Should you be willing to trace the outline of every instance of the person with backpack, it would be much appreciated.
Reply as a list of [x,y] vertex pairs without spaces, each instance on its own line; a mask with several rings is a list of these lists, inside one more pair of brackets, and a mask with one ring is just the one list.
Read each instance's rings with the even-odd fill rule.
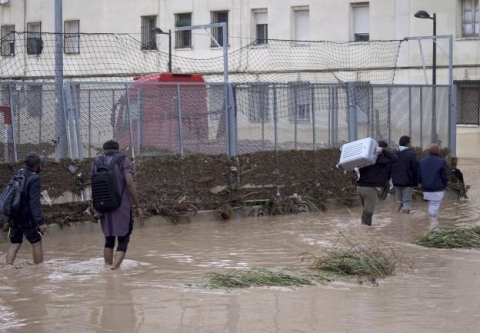
[[[91,175],[92,203],[94,210],[101,214],[100,218],[102,230],[105,236],[104,256],[105,262],[113,270],[119,268],[125,256],[130,238],[133,229],[132,202],[133,201],[138,216],[143,217],[143,211],[140,205],[136,188],[133,178],[133,173],[132,164],[129,158],[119,153],[119,144],[113,140],[109,140],[103,144],[104,154],[96,157],[91,167]],[[117,247],[114,254],[115,242],[117,241]]]
[[411,148],[411,137],[404,135],[399,140],[399,147],[395,151],[399,158],[399,160],[391,165],[391,173],[392,183],[395,188],[396,198],[396,202],[392,213],[398,213],[401,209],[403,213],[409,214],[411,209],[411,203],[413,194],[413,190],[418,184],[418,168],[419,164],[415,153]]
[[[12,207],[13,203],[7,200],[2,202],[2,211],[6,222],[9,226],[9,238],[11,244],[7,252],[6,261],[6,265],[13,265],[17,254],[22,244],[24,236],[32,244],[34,264],[39,264],[43,262],[42,236],[48,231],[48,227],[46,223],[42,212],[40,199],[41,195],[41,179],[39,175],[41,168],[41,157],[34,152],[30,152],[25,159],[25,167],[16,171],[9,184],[21,178],[19,204]],[[8,192],[7,187],[4,193]]]

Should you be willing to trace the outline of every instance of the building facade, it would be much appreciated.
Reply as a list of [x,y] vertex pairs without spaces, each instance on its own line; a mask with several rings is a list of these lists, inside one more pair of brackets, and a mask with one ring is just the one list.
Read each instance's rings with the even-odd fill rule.
[[[222,56],[222,47],[226,42],[230,52],[252,44],[268,49],[270,39],[305,41],[322,40],[340,42],[375,40],[402,40],[406,37],[419,36],[431,36],[433,32],[433,20],[416,18],[414,14],[421,9],[436,15],[436,35],[453,35],[453,77],[449,76],[448,66],[449,54],[448,39],[437,40],[436,84],[447,84],[452,80],[458,85],[458,118],[459,130],[458,151],[460,155],[475,156],[477,151],[461,148],[468,145],[463,140],[480,143],[479,127],[480,123],[480,64],[479,40],[480,24],[479,0],[373,0],[369,1],[347,0],[209,0],[143,0],[134,2],[121,0],[63,0],[63,32],[70,35],[64,39],[64,53],[73,57],[82,51],[81,33],[128,33],[139,41],[141,50],[148,56],[148,52],[154,50],[169,52],[167,32],[171,30],[172,52],[175,56],[199,59]],[[14,57],[15,37],[9,37],[10,31],[27,32],[27,53],[31,56],[41,56],[42,48],[39,38],[41,32],[55,32],[55,16],[54,1],[34,0],[0,0],[1,57]],[[416,41],[402,42],[399,52],[394,84],[432,84],[432,41],[427,39],[420,42]],[[220,29],[202,29],[190,31],[174,31],[178,27],[213,23],[226,22],[228,27],[228,38],[224,42]]]

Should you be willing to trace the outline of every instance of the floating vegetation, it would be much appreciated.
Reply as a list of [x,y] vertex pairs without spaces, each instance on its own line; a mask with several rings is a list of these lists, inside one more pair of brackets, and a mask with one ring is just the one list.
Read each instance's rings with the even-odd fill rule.
[[339,275],[360,277],[369,280],[374,280],[377,278],[384,278],[388,276],[393,275],[400,266],[404,266],[406,262],[398,257],[394,249],[390,244],[386,244],[374,238],[363,230],[356,230],[347,234],[344,232],[340,232],[340,237],[332,246],[328,248],[320,255],[314,255],[310,253],[303,253],[303,260],[307,260],[311,262],[310,269],[318,270]]
[[315,259],[312,268],[342,275],[346,275],[363,276],[371,278],[382,278],[394,274],[398,261],[393,252],[389,254],[375,247],[368,248],[354,247],[355,248],[341,249],[337,248],[329,251],[327,255],[323,257]]
[[209,283],[208,286],[213,289],[227,289],[242,288],[266,286],[280,286],[291,287],[309,285],[313,285],[315,282],[330,281],[332,280],[325,275],[314,273],[303,273],[299,275],[286,271],[272,271],[264,269],[240,270],[237,269],[224,272],[213,272],[208,274]]
[[426,247],[439,248],[469,248],[480,247],[480,226],[468,227],[470,228],[463,227],[441,228],[436,228],[432,230],[426,235],[419,239],[415,244]]

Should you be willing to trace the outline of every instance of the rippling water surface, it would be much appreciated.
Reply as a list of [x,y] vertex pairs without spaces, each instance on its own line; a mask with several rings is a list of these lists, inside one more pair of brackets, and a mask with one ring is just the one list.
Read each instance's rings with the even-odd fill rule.
[[[122,270],[112,271],[105,268],[101,257],[103,242],[102,233],[92,223],[70,228],[44,237],[45,263],[37,266],[31,264],[31,247],[27,242],[20,252],[14,267],[5,267],[3,263],[8,244],[4,238],[0,242],[0,332],[227,332],[465,332],[480,332],[480,252],[476,250],[443,250],[422,248],[411,244],[437,224],[442,226],[477,223],[480,210],[480,177],[479,160],[460,161],[468,183],[472,186],[469,200],[443,202],[439,221],[430,221],[426,212],[426,204],[420,201],[414,203],[412,214],[391,216],[391,203],[382,203],[374,217],[374,228],[359,227],[360,208],[333,210],[323,213],[237,220],[200,222],[188,224],[149,223],[144,227],[136,226]],[[340,240],[344,235],[360,235],[391,245],[411,266],[384,280],[376,287],[345,280],[313,287],[291,288],[255,288],[231,291],[208,290],[201,287],[206,273],[231,268],[304,268],[306,264],[299,255],[305,252],[316,253]]]

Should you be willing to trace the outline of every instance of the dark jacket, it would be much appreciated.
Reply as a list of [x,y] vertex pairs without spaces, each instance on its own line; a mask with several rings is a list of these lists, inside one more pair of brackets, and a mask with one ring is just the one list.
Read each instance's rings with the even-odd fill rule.
[[445,159],[435,154],[430,154],[422,159],[420,163],[419,174],[419,180],[421,184],[423,192],[434,192],[443,191],[446,187],[448,182],[448,178]]
[[42,212],[40,199],[41,195],[41,179],[39,175],[33,171],[33,169],[26,167],[22,168],[25,169],[27,178],[25,185],[24,190],[21,196],[20,209],[18,216],[14,218],[15,224],[21,226],[28,226],[30,225],[35,226],[45,224],[44,217]]
[[398,156],[399,160],[391,165],[391,176],[393,185],[399,187],[413,187],[418,185],[418,172],[419,164],[416,155],[413,150],[409,149],[405,149],[401,151],[396,148],[395,152]]
[[385,149],[378,156],[375,164],[368,166],[360,168],[360,178],[357,182],[357,185],[363,187],[384,187],[387,182],[389,178],[389,164],[390,164],[398,160],[398,156],[394,153],[386,149]]

